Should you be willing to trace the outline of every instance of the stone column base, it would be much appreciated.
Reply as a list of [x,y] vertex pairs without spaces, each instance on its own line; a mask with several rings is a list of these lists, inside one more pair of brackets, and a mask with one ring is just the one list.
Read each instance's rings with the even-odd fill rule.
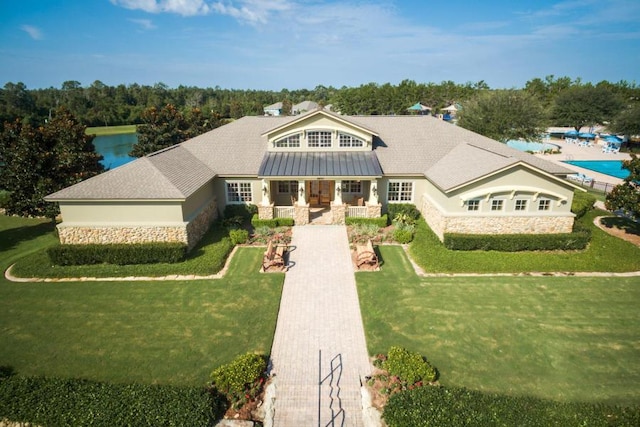
[[332,224],[341,225],[345,225],[346,211],[346,204],[334,204],[332,201],[331,208],[332,220]]
[[297,203],[294,207],[294,219],[295,225],[305,225],[309,224],[310,220],[310,209],[308,204],[300,206]]
[[380,203],[376,204],[371,204],[371,205],[367,203],[366,205],[367,211],[367,217],[370,218],[376,218],[381,217],[381,210],[382,206]]
[[258,215],[259,219],[261,219],[268,220],[273,219],[274,213],[274,204],[273,204],[266,206],[262,205],[258,205]]

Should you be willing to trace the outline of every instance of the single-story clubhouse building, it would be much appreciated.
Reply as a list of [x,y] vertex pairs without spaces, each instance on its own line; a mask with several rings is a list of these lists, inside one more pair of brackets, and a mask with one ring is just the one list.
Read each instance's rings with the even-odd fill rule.
[[343,225],[347,216],[376,217],[385,212],[389,203],[413,203],[419,208],[428,224],[441,239],[448,232],[487,234],[534,233],[563,233],[572,231],[574,217],[570,209],[575,186],[563,178],[573,171],[430,116],[342,116],[320,109],[302,115],[286,117],[245,117],[184,142],[149,155],[47,196],[46,201],[59,203],[63,221],[58,226],[60,241],[67,244],[178,241],[193,247],[228,204],[256,204],[261,218],[292,217],[297,225],[309,224],[311,209],[322,208],[329,212],[333,223]]

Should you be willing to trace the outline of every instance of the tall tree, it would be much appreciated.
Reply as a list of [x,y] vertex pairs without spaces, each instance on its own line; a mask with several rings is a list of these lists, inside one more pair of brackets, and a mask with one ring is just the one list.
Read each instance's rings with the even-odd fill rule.
[[637,102],[632,105],[621,112],[614,120],[610,126],[610,129],[614,132],[626,135],[627,137],[631,137],[633,135],[640,135],[640,103]]
[[630,171],[630,175],[620,184],[613,188],[611,192],[607,194],[605,204],[606,208],[611,211],[616,211],[621,210],[631,216],[636,218],[640,217],[640,157],[631,153],[631,159],[623,161],[623,168]]
[[504,91],[483,92],[471,101],[464,104],[464,109],[459,114],[460,118],[458,124],[463,127],[493,139],[503,142],[512,139],[522,138],[532,140],[538,139],[546,127],[545,115],[538,99],[529,93],[515,90],[502,90]]
[[587,85],[583,86],[575,86],[562,92],[556,97],[553,112],[553,122],[559,125],[570,126],[579,131],[584,126],[591,126],[612,120],[622,108],[623,105],[619,97],[608,88],[604,86],[596,86]]
[[96,153],[92,136],[85,134],[86,127],[80,124],[74,116],[65,108],[59,108],[48,123],[43,126],[35,127],[17,120],[6,124],[0,136],[0,178],[5,188],[11,191],[6,206],[7,213],[23,216],[43,216],[54,218],[58,212],[58,207],[44,201],[42,197],[102,172],[104,168],[99,162],[102,158]]

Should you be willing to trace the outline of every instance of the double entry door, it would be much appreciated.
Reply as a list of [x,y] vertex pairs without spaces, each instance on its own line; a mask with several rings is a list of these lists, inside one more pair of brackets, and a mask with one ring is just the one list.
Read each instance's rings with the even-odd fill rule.
[[329,205],[331,201],[331,196],[333,192],[333,181],[325,180],[315,180],[313,181],[308,181],[309,204],[313,206],[314,205]]

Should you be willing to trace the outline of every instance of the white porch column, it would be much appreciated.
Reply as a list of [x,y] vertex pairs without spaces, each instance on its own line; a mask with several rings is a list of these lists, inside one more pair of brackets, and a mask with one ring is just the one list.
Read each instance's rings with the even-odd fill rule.
[[262,179],[261,183],[262,203],[263,206],[269,206],[271,205],[270,194],[270,183],[267,179]]
[[370,181],[370,189],[368,199],[368,204],[371,205],[376,205],[379,203],[378,192],[378,181],[377,179],[373,179],[371,180]]
[[335,180],[335,187],[334,204],[337,205],[341,205],[343,204],[342,195],[342,184],[341,186],[342,180]]
[[306,201],[306,194],[305,181],[301,179],[298,183],[298,205],[300,206],[304,206],[307,204]]

